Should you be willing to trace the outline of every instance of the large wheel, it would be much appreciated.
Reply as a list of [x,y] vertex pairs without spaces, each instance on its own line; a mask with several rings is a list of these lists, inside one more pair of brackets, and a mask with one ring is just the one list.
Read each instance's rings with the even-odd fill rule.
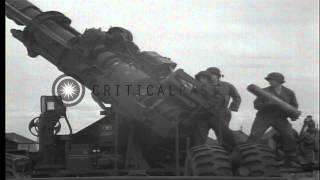
[[249,144],[244,144],[239,146],[238,168],[237,174],[241,176],[262,176],[271,177],[280,176],[279,166],[277,160],[275,153],[271,148],[265,145],[261,144],[257,144],[247,143]]
[[196,146],[192,148],[188,157],[187,158],[185,166],[185,175],[200,176],[232,176],[233,174],[232,169],[231,162],[226,151],[220,146],[218,145],[199,145],[201,146]]

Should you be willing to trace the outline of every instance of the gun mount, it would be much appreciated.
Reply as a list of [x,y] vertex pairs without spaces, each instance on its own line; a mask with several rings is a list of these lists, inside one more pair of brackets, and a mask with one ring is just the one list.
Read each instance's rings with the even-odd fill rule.
[[[131,33],[123,28],[115,27],[111,28],[106,32],[96,29],[88,29],[82,35],[70,26],[71,20],[60,13],[55,11],[43,12],[28,1],[7,0],[6,3],[6,13],[7,17],[13,20],[19,25],[26,26],[23,31],[17,30],[11,30],[13,36],[23,43],[26,47],[30,57],[42,56],[57,67],[61,71],[79,81],[89,89],[94,91],[94,93],[102,102],[112,104],[115,110],[124,113],[131,120],[138,124],[143,125],[143,131],[150,135],[144,138],[148,147],[159,141],[154,139],[174,136],[175,126],[182,121],[186,121],[191,119],[195,119],[200,109],[205,109],[209,112],[213,111],[214,104],[202,93],[193,93],[190,91],[198,88],[200,83],[180,69],[173,72],[176,64],[169,59],[165,58],[154,52],[140,52],[139,48],[133,43],[133,39]],[[172,96],[152,96],[137,94],[122,96],[117,96],[118,93],[112,92],[105,97],[105,84],[117,84],[124,85],[128,84],[170,88],[175,88],[182,92]],[[121,94],[127,94],[126,89],[118,89]]]
[[[118,27],[113,27],[106,31],[99,29],[87,29],[82,35],[71,26],[71,20],[61,13],[55,11],[43,12],[27,0],[6,0],[6,16],[18,25],[25,26],[23,31],[14,29],[10,31],[13,36],[24,44],[30,57],[41,56],[57,67],[63,73],[76,79],[91,91],[100,106],[105,103],[112,105],[112,113],[105,113],[105,117],[77,133],[65,136],[55,134],[55,129],[59,129],[57,118],[39,118],[40,124],[51,131],[39,136],[51,143],[54,148],[42,148],[45,155],[38,157],[40,164],[35,165],[35,170],[48,176],[77,176],[86,174],[103,175],[122,175],[130,173],[130,168],[145,170],[156,175],[194,175],[198,176],[207,175],[229,176],[242,174],[249,175],[255,167],[251,166],[246,170],[236,167],[245,173],[233,172],[228,154],[219,144],[212,146],[204,145],[191,148],[188,139],[194,127],[206,113],[206,118],[216,118],[215,105],[207,91],[201,89],[201,83],[180,69],[175,70],[176,64],[168,58],[162,56],[155,52],[141,51],[133,41],[133,36],[128,30]],[[265,147],[250,145],[240,147],[241,153],[253,150],[255,155],[261,153],[267,153],[267,159],[258,159],[263,163],[260,176],[274,176],[278,173],[267,167],[276,162],[271,152],[265,151]],[[105,85],[134,85],[146,87],[136,91],[127,93],[127,89],[120,88],[105,95]],[[174,95],[148,95],[148,87],[154,87],[158,89],[174,89],[178,92]],[[235,139],[224,139],[222,146],[234,148],[239,144]],[[229,128],[221,129],[222,138],[226,132],[233,133]],[[255,158],[250,155],[243,161],[244,163]],[[102,132],[100,127],[104,128],[104,135],[98,134]],[[128,94],[123,96],[117,94]],[[111,139],[109,135],[114,135]],[[200,159],[204,156],[205,160]]]

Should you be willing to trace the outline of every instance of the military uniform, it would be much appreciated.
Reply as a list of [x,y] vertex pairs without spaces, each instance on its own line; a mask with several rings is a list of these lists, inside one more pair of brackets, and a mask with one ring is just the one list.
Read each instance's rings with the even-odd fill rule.
[[319,129],[315,127],[315,123],[311,116],[310,116],[306,118],[302,129],[300,135],[299,142],[300,140],[299,146],[300,144],[301,153],[303,156],[305,161],[309,163],[314,163],[319,162]]
[[[215,67],[211,67],[206,70],[206,71],[211,74],[211,77],[213,75],[219,78],[215,84],[212,80],[210,84],[212,85],[213,89],[213,93],[218,101],[217,105],[220,118],[224,120],[226,123],[228,127],[231,119],[231,111],[237,112],[241,103],[241,98],[236,88],[231,84],[220,80],[221,77],[225,77],[221,73],[219,68]],[[232,98],[232,102],[231,103],[229,107],[230,98]]]
[[215,133],[218,139],[218,140],[226,150],[231,151],[232,151],[235,146],[236,146],[238,142],[236,142],[236,134],[230,129],[229,128],[225,121],[216,113],[214,113],[218,115],[211,115],[213,114],[207,112],[201,115],[197,124],[195,127],[191,140],[191,146],[194,146],[201,145],[205,144],[208,137],[209,130],[212,129]]
[[[231,84],[227,82],[222,81],[218,81],[218,83],[214,85],[212,84],[213,89],[213,93],[219,101],[218,100],[219,104],[216,106],[219,108],[219,112],[220,116],[226,123],[229,127],[229,125],[231,118],[231,114],[230,110],[233,111],[237,112],[239,108],[241,102],[241,98],[236,88]],[[229,107],[230,98],[232,98],[232,101]]]
[[[295,158],[297,150],[297,143],[292,130],[292,127],[288,120],[289,114],[276,106],[276,105],[272,104],[267,100],[258,97],[254,102],[254,108],[258,110],[256,117],[252,126],[250,136],[249,134],[248,142],[258,142],[261,138],[266,130],[271,126],[275,128],[278,132],[280,136],[283,140],[284,151],[289,158]],[[298,108],[298,104],[295,95],[293,91],[281,85],[281,90],[279,95],[271,86],[264,88],[264,90],[276,96],[294,107]],[[277,80],[281,83],[285,82],[283,76],[278,76],[283,78]],[[268,78],[265,79],[269,80]]]
[[[219,140],[225,148],[231,150],[236,144],[233,131],[229,129],[229,123],[231,119],[231,114],[230,110],[237,111],[241,103],[241,99],[235,87],[229,83],[223,81],[219,81],[218,83],[214,85],[209,82],[206,86],[213,92],[209,93],[212,94],[215,101],[215,107],[214,111],[216,111],[215,115],[213,116],[209,114],[204,114],[201,119],[205,119],[199,122],[195,128],[192,141],[192,146],[200,145],[205,143],[207,139],[209,131],[212,128]],[[207,70],[205,74],[203,71],[196,75],[197,80],[200,75],[204,75],[208,76],[207,73],[211,74]],[[230,97],[234,100],[232,102],[229,107],[228,109]]]

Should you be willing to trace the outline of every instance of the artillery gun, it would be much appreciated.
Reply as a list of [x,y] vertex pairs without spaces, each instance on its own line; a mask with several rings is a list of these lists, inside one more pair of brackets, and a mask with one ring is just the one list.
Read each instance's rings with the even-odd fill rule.
[[[243,144],[236,139],[237,134],[226,126],[221,126],[219,139],[223,139],[222,144],[197,146],[193,147],[189,140],[194,126],[204,118],[216,118],[215,105],[207,91],[201,89],[201,83],[180,69],[175,70],[175,63],[155,52],[142,51],[134,44],[132,34],[123,28],[114,27],[105,32],[99,29],[88,29],[82,34],[70,26],[71,20],[62,14],[54,11],[44,12],[28,1],[24,0],[6,0],[6,16],[17,24],[25,26],[24,30],[11,30],[13,36],[25,45],[30,57],[42,56],[65,74],[72,77],[92,91],[96,101],[100,104],[111,104],[111,108],[103,107],[104,117],[76,133],[72,132],[70,125],[70,135],[58,135],[61,117],[65,118],[67,122],[66,109],[58,96],[42,96],[41,101],[41,115],[31,121],[29,128],[36,128],[39,139],[39,152],[29,155],[31,166],[28,172],[31,177],[48,177],[138,175],[179,176],[183,175],[204,176],[279,176],[276,159],[271,149],[264,145],[248,144]],[[168,89],[172,88],[180,92],[172,96],[161,95],[157,96],[149,96],[146,88],[120,97],[113,91],[106,96],[105,89],[105,84],[112,84],[125,85],[130,84]],[[119,94],[127,94],[127,89],[119,88]]]

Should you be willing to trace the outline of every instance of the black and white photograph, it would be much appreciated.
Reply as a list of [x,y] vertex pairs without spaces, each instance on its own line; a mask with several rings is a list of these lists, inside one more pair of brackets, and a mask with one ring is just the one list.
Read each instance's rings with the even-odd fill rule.
[[115,0],[5,0],[5,179],[45,180],[124,180],[143,179],[172,180],[319,180],[319,0]]

